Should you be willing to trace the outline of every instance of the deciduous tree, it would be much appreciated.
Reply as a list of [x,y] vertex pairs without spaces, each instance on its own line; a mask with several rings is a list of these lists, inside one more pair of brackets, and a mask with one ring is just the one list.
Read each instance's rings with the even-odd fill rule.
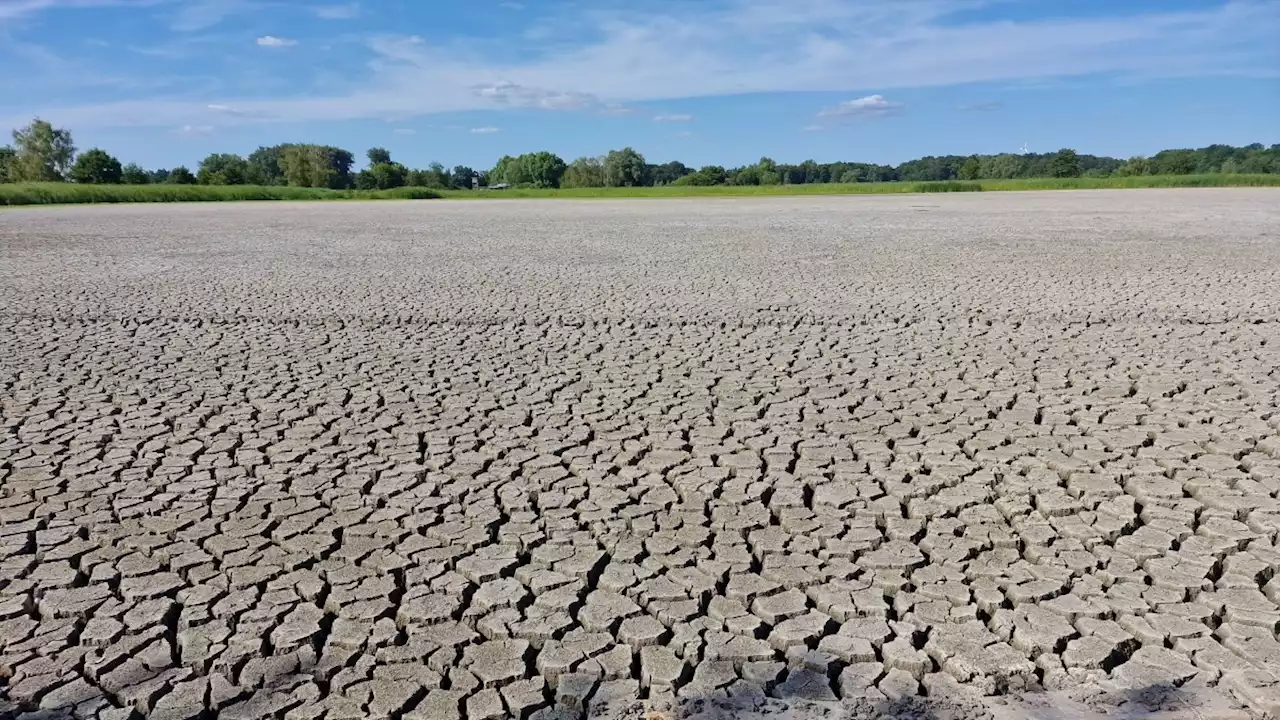
[[36,118],[28,126],[13,131],[15,156],[10,163],[9,172],[11,181],[57,181],[65,179],[73,164],[75,147],[69,130],[55,128],[47,121]]
[[80,155],[70,171],[70,177],[74,182],[82,184],[117,184],[121,182],[122,171],[121,162],[100,148],[93,148]]

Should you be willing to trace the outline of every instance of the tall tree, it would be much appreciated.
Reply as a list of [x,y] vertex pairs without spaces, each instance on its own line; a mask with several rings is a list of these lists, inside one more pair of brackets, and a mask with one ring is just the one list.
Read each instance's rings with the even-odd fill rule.
[[184,166],[177,166],[168,172],[164,182],[168,184],[193,185],[197,183],[197,177],[191,173],[189,169]]
[[246,184],[249,172],[248,164],[240,155],[227,153],[212,153],[201,162],[196,176],[200,185],[241,185]]
[[1064,148],[1055,153],[1050,161],[1050,174],[1054,177],[1063,178],[1080,177],[1081,171],[1079,156],[1074,149]]
[[0,183],[13,182],[10,178],[10,173],[16,154],[15,150],[10,146],[0,146]]
[[378,147],[373,147],[368,150],[366,154],[370,166],[382,164],[389,164],[392,162],[390,152],[384,148]]
[[70,177],[74,182],[82,184],[117,184],[121,182],[122,171],[121,162],[100,148],[93,148],[81,154],[74,164],[70,172]]
[[285,152],[292,144],[281,144],[273,146],[260,146],[246,158],[248,169],[246,180],[248,184],[272,186],[286,185],[287,181],[280,161]]
[[473,186],[473,179],[477,174],[473,169],[467,166],[459,165],[454,168],[450,177],[452,186],[459,189],[471,189]]
[[48,122],[36,117],[28,126],[13,131],[15,156],[10,165],[9,174],[12,181],[57,181],[65,179],[73,163],[75,148],[70,131],[63,129],[56,129]]
[[603,159],[596,157],[580,157],[569,164],[561,180],[562,187],[574,188],[585,187],[603,187],[605,183],[604,178]]
[[289,145],[284,147],[280,157],[280,166],[286,181],[290,186],[339,189],[349,187],[351,183],[350,168],[354,160],[350,152],[336,147],[316,145]]
[[539,188],[555,188],[560,186],[561,179],[567,168],[563,160],[555,154],[545,151],[520,156],[517,164],[527,183]]
[[603,170],[605,185],[613,187],[627,187],[645,185],[646,162],[642,155],[630,147],[626,147],[621,150],[610,151],[605,157]]
[[129,163],[122,168],[120,182],[124,184],[136,185],[147,184],[151,183],[152,179],[150,175],[141,167],[135,163]]
[[958,173],[959,180],[976,180],[980,177],[981,169],[981,163],[977,155],[967,159],[961,167]]

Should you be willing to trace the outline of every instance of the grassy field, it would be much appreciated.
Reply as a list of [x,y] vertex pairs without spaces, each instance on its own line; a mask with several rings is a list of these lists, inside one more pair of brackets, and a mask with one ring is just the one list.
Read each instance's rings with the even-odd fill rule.
[[1004,191],[1085,189],[1208,187],[1280,187],[1280,175],[1213,174],[1100,178],[1057,178],[1002,180],[751,186],[673,186],[618,188],[514,189],[497,191],[441,190],[426,188],[402,188],[380,191],[337,190],[287,187],[165,185],[79,185],[64,183],[0,184],[0,205],[295,200],[427,199],[436,198],[610,198],[649,197],[730,197]]
[[335,190],[317,188],[244,186],[154,185],[80,185],[65,183],[22,183],[18,184],[0,184],[0,205],[88,204],[93,203],[147,203],[294,200],[425,199],[442,197],[440,192],[425,188],[400,188],[382,191]]

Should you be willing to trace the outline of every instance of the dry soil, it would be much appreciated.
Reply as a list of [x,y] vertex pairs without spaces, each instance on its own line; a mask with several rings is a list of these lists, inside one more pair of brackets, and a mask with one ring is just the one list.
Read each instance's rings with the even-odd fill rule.
[[37,209],[0,212],[0,717],[219,718],[784,717],[1245,717],[1280,710],[1280,546],[1280,191],[1177,190],[794,199],[264,204]]

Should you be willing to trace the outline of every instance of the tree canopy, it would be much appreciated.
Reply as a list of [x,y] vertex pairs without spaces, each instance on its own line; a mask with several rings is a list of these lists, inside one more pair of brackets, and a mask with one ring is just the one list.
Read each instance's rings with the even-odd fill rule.
[[1210,173],[1280,174],[1280,145],[1212,145],[1198,149],[1176,148],[1125,160],[1079,153],[1070,147],[1050,153],[927,156],[892,165],[846,161],[783,163],[768,157],[737,167],[708,165],[696,170],[679,161],[651,164],[632,146],[612,150],[599,157],[579,157],[570,164],[549,150],[501,157],[488,173],[460,164],[449,170],[438,162],[416,169],[395,161],[387,147],[367,149],[368,168],[353,173],[354,155],[335,146],[300,143],[260,146],[246,156],[230,153],[214,153],[201,160],[194,175],[186,167],[147,170],[134,163],[123,165],[105,150],[93,148],[77,158],[71,133],[39,118],[13,132],[13,146],[0,146],[0,182],[44,181],[115,182],[130,184],[195,182],[222,185],[253,184],[335,188],[391,188],[405,185],[441,189],[471,189],[475,178],[481,187],[499,184],[539,188],[662,185],[750,185],[1011,179],[1050,177],[1092,177]]

